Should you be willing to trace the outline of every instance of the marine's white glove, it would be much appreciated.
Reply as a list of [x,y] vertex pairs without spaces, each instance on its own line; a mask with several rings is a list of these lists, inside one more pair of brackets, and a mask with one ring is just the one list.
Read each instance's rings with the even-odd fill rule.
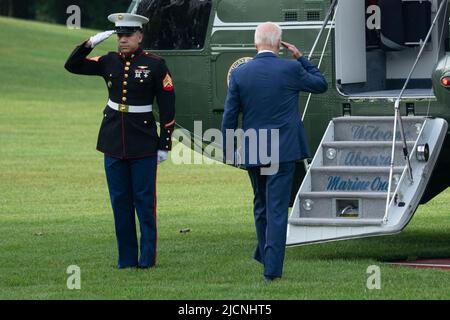
[[159,164],[167,160],[168,158],[168,152],[166,151],[158,150],[157,156],[157,160],[158,164]]
[[111,35],[115,33],[115,31],[114,30],[110,30],[108,31],[102,32],[90,37],[89,41],[91,42],[91,48],[93,48],[110,37]]

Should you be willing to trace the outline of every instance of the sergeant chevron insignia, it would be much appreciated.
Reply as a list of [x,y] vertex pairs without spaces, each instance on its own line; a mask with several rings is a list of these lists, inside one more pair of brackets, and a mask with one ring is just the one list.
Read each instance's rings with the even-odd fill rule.
[[163,90],[166,91],[173,91],[174,87],[173,85],[173,81],[168,72],[163,80]]

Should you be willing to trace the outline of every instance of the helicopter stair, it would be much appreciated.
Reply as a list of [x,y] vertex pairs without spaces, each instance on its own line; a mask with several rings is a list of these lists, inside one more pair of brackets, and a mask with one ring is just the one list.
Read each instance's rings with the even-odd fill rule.
[[[436,162],[447,132],[447,122],[439,118],[410,116],[402,118],[406,143],[408,147],[413,180],[411,180],[403,151],[403,144],[397,131],[393,166],[391,167],[391,156],[393,148],[393,139],[394,117],[345,117],[335,118],[330,122],[296,197],[288,223],[287,246],[303,245],[307,244],[397,233],[404,229],[411,219],[418,206]],[[392,174],[391,188],[388,201],[388,193],[391,170]]]

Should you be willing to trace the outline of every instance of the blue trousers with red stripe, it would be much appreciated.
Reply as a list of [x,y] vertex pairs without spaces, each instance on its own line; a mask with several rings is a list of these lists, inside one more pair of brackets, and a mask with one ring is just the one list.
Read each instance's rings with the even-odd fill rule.
[[[156,219],[156,188],[157,166],[157,157],[155,156],[138,159],[123,160],[105,155],[104,161],[106,175],[114,217],[116,234],[118,249],[118,268],[140,267],[145,268],[154,266],[156,262],[157,230]],[[138,260],[138,246],[135,219],[135,212],[138,218],[140,227],[140,256]]]

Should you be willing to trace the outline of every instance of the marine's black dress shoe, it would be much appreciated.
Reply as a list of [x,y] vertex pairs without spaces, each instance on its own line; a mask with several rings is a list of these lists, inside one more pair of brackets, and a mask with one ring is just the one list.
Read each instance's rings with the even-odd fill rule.
[[282,278],[280,277],[264,276],[264,278],[265,282],[266,282],[270,283],[280,279]]
[[118,266],[116,267],[120,270],[125,269],[129,269],[138,268],[138,265],[128,265],[124,266]]
[[147,266],[143,266],[139,265],[138,268],[138,269],[145,270],[149,270],[154,268],[155,266],[156,265]]

